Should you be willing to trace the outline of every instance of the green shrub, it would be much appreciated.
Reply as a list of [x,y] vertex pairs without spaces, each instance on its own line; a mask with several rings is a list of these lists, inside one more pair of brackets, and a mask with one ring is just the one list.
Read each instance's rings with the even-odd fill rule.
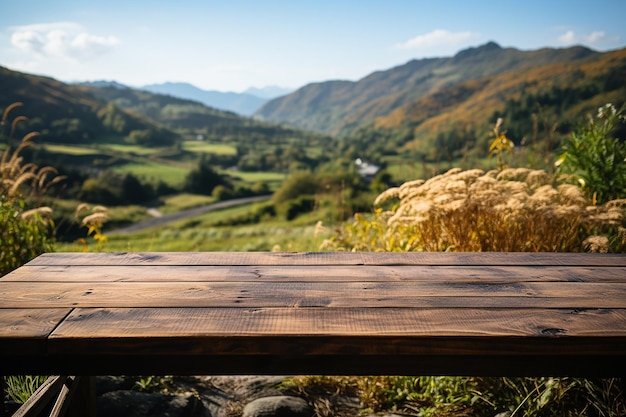
[[211,194],[212,197],[217,201],[223,201],[228,200],[233,198],[235,194],[234,193],[232,189],[228,188],[223,185],[217,185],[213,190]]
[[285,217],[289,221],[294,219],[301,214],[308,213],[314,209],[315,205],[315,199],[312,197],[304,196],[297,199],[289,201],[287,205]]
[[276,203],[279,203],[294,199],[304,195],[315,195],[318,191],[320,187],[320,181],[315,174],[307,171],[301,171],[295,173],[285,180],[279,189],[275,193],[273,198]]
[[607,201],[626,197],[626,142],[611,136],[618,124],[624,121],[623,108],[618,111],[613,105],[609,104],[599,108],[595,118],[590,117],[587,125],[578,129],[564,142],[562,154],[555,164],[561,172],[572,174],[577,178],[579,183],[589,196],[600,204],[606,203]]
[[53,240],[50,236],[52,223],[49,217],[51,213],[50,208],[44,207],[24,212],[24,204],[22,200],[12,201],[0,196],[0,277],[43,253],[52,250]]

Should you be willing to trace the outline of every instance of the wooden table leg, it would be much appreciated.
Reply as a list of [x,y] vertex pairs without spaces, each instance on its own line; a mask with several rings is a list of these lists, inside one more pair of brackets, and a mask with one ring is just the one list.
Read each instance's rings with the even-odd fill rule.
[[76,391],[71,398],[70,405],[67,415],[69,417],[96,417],[96,376],[81,376],[77,382],[78,386]]

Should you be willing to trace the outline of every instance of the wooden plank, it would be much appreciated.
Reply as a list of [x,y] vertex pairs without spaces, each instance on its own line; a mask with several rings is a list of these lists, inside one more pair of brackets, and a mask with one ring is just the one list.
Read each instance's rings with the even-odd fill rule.
[[365,282],[421,281],[425,282],[440,281],[448,281],[474,283],[502,283],[566,281],[591,282],[619,282],[626,283],[626,267],[589,267],[519,266],[404,266],[348,266],[344,265],[334,266],[323,265],[301,266],[217,266],[209,268],[205,266],[188,266],[120,265],[92,266],[79,265],[75,266],[24,266],[3,277],[2,281],[71,282],[214,282],[220,281],[257,282],[344,282],[348,281]]
[[340,252],[324,253],[248,252],[126,252],[122,253],[49,253],[41,255],[26,265],[194,265],[216,266],[239,265],[406,265],[510,265],[611,266],[626,266],[626,254],[551,253],[510,252],[456,253],[417,252],[399,253]]
[[52,400],[57,397],[67,378],[66,376],[52,376],[47,379],[33,394],[14,414],[13,417],[39,417],[48,406]]
[[75,393],[77,388],[80,381],[80,377],[74,376],[68,376],[64,382],[50,412],[49,417],[62,417],[66,414],[69,409],[70,403]]
[[539,354],[578,355],[626,355],[626,310],[478,309],[231,309],[218,308],[149,309],[130,308],[126,309],[77,309],[52,333],[49,354],[104,355],[124,355],[128,354],[156,356],[174,354],[199,355],[336,355],[343,354],[366,355],[527,355]]
[[429,282],[380,282],[360,283],[298,282],[250,282],[243,284],[236,282],[193,283],[181,282],[116,282],[65,283],[5,282],[0,289],[0,304],[8,308],[139,307],[371,307],[469,307],[476,306],[503,307],[626,308],[626,283],[540,282],[517,284],[481,284]]
[[13,355],[20,356],[34,354],[44,354],[46,347],[46,338],[52,331],[69,313],[72,309],[18,309],[0,308],[0,369],[5,363],[6,355]]
[[15,309],[2,307],[0,310],[0,338],[44,338],[68,315],[71,309],[67,308],[53,309]]

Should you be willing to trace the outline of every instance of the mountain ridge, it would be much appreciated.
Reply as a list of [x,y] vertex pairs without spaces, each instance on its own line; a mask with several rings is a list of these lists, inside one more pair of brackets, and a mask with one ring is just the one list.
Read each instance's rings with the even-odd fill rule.
[[13,111],[15,117],[22,115],[30,119],[29,128],[42,133],[42,141],[49,143],[80,144],[92,144],[111,139],[124,142],[158,146],[169,146],[182,139],[180,131],[195,131],[213,139],[254,137],[258,140],[271,136],[280,137],[304,135],[304,133],[247,117],[230,111],[209,107],[198,101],[144,91],[123,85],[114,81],[100,81],[68,84],[49,77],[24,73],[0,66],[0,86],[5,102],[0,103],[0,109],[16,102],[22,102],[24,106]]
[[398,107],[461,81],[496,75],[516,69],[522,70],[555,62],[567,62],[586,59],[601,53],[580,46],[559,49],[545,48],[529,51],[522,51],[515,48],[503,48],[495,42],[489,42],[484,45],[465,49],[450,57],[415,59],[389,69],[374,72],[357,81],[345,81],[337,80],[309,84],[288,95],[268,101],[254,114],[265,120],[292,125],[297,127],[335,135],[342,135],[360,124],[370,122],[389,113]]
[[264,104],[268,99],[245,93],[223,92],[211,90],[204,90],[190,83],[182,82],[165,82],[165,83],[145,85],[137,89],[155,93],[169,95],[175,97],[194,100],[210,107],[233,112],[245,116],[250,116]]

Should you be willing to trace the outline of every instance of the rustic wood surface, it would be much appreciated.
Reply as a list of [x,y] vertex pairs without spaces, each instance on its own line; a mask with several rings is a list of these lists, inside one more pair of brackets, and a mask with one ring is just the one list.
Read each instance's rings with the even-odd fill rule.
[[208,373],[298,373],[391,374],[548,375],[626,376],[626,255],[526,253],[199,253],[57,253],[45,254],[0,279],[0,373],[55,372],[67,374]]

